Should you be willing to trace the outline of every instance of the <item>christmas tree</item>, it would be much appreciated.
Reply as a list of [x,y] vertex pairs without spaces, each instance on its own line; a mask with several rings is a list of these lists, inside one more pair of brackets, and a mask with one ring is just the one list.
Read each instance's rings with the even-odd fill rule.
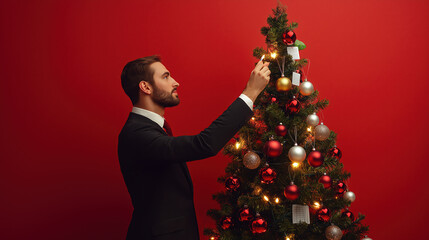
[[294,22],[288,23],[285,7],[279,5],[267,19],[268,26],[262,27],[261,32],[266,38],[267,48],[255,48],[253,54],[256,58],[270,62],[271,77],[270,82],[254,103],[254,116],[224,148],[224,153],[232,158],[226,169],[226,174],[217,180],[225,186],[225,190],[212,196],[220,205],[220,209],[210,209],[207,214],[217,222],[217,229],[207,229],[203,232],[211,239],[231,240],[264,239],[274,240],[279,239],[327,239],[331,240],[348,239],[370,239],[363,235],[368,231],[368,227],[360,223],[365,217],[359,213],[356,217],[348,208],[355,199],[355,194],[346,187],[351,174],[344,170],[341,161],[342,153],[336,145],[336,133],[328,128],[319,118],[321,111],[329,105],[327,100],[318,98],[318,92],[307,79],[309,64],[308,59],[299,59],[299,51],[305,49],[305,44],[296,39],[295,29],[299,26]]

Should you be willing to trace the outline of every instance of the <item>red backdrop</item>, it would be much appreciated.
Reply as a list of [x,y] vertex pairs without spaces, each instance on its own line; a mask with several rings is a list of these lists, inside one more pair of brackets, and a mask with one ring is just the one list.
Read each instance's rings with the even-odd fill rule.
[[[195,134],[210,124],[242,91],[255,60],[252,56],[253,47],[264,46],[264,38],[259,32],[277,1],[236,0],[206,1],[67,1],[2,1],[0,5],[1,101],[0,233],[0,239],[124,239],[131,214],[132,206],[121,175],[116,152],[117,136],[131,108],[129,101],[121,88],[119,75],[125,63],[139,57],[155,54],[161,55],[166,66],[181,85],[179,91],[182,102],[178,107],[168,110],[166,115],[177,135]],[[320,97],[330,99],[330,106],[324,113],[324,123],[339,134],[338,145],[343,151],[343,163],[352,174],[350,188],[358,197],[350,210],[368,215],[365,223],[370,225],[370,236],[374,239],[425,239],[429,197],[426,192],[428,162],[425,151],[428,143],[428,80],[429,4],[424,1],[386,0],[336,1],[289,1],[285,2],[289,9],[289,19],[298,22],[297,36],[309,47],[300,53],[311,60],[309,79],[320,92]],[[188,164],[195,185],[195,202],[200,231],[215,224],[204,213],[217,205],[210,196],[223,188],[216,181],[229,160],[220,154],[213,158]]]

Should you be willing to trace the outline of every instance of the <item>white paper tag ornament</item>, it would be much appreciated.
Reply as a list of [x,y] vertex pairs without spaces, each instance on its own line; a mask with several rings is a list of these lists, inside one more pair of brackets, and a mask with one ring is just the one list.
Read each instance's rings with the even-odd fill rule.
[[299,48],[297,47],[287,47],[287,53],[292,56],[292,59],[295,60],[299,60],[300,58],[299,52]]
[[298,86],[300,85],[301,74],[294,72],[292,74],[292,84]]
[[292,207],[292,223],[295,224],[303,222],[309,224],[310,224],[310,220],[309,207],[310,206],[306,205],[293,204]]

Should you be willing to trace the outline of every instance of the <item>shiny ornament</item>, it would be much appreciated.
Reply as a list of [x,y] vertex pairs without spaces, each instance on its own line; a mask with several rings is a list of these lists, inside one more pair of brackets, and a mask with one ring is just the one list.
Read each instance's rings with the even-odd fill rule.
[[299,163],[304,161],[306,157],[306,153],[304,148],[300,146],[297,145],[297,143],[295,143],[295,146],[291,147],[289,150],[288,155],[289,159],[293,162],[297,162]]
[[328,208],[324,207],[320,208],[322,209],[317,210],[315,215],[317,220],[324,222],[328,222],[330,220],[331,212]]
[[343,198],[346,201],[351,203],[355,201],[356,199],[356,197],[354,193],[350,191],[348,191],[344,193]]
[[295,200],[298,199],[300,193],[297,185],[296,185],[292,182],[287,186],[284,191],[284,195],[287,199],[291,200]]
[[252,151],[249,151],[244,155],[243,160],[243,164],[246,168],[251,169],[255,169],[259,167],[261,160],[259,156],[259,155]]
[[277,174],[273,169],[267,166],[263,168],[262,168],[259,173],[259,177],[260,177],[262,183],[269,184],[273,182],[276,178]]
[[286,77],[282,76],[283,77],[278,78],[276,83],[276,87],[277,91],[282,92],[289,91],[292,87],[292,83],[290,79]]
[[221,228],[225,230],[229,228],[233,225],[232,218],[228,216],[227,216],[222,219],[220,224]]
[[275,131],[278,136],[285,136],[287,134],[287,130],[285,126],[281,123],[276,127]]
[[349,218],[353,223],[354,220],[354,216],[352,212],[348,210],[345,210],[341,215],[341,217],[345,218]]
[[313,167],[317,167],[321,166],[324,162],[324,157],[321,152],[315,150],[317,149],[313,148],[313,151],[309,153],[308,157],[307,159],[309,164]]
[[328,127],[327,126],[323,124],[323,121],[320,125],[316,126],[315,131],[315,138],[320,141],[326,140],[329,136],[330,135],[330,131]]
[[259,214],[255,215],[257,216],[255,220],[252,221],[251,225],[251,229],[252,233],[256,233],[258,234],[263,233],[267,231],[267,224],[266,220],[264,220]]
[[366,234],[365,237],[361,240],[371,240],[373,239],[369,238]]
[[308,96],[312,94],[314,92],[314,88],[312,83],[308,81],[304,81],[304,83],[303,81],[301,85],[300,83],[299,89],[300,93],[304,96]]
[[308,115],[306,119],[306,122],[308,125],[313,127],[318,125],[319,123],[319,117],[315,114],[317,113],[313,113],[313,114]]
[[347,187],[345,183],[341,181],[339,181],[335,186],[335,190],[337,194],[343,194],[347,189]]
[[225,181],[225,185],[226,189],[230,191],[234,191],[238,189],[239,188],[241,183],[240,184],[240,180],[236,177],[232,176],[228,178]]
[[301,107],[301,103],[294,97],[293,99],[289,101],[286,105],[286,109],[287,113],[292,114],[298,113]]
[[328,156],[337,158],[337,160],[340,160],[342,156],[342,153],[340,149],[336,146],[335,146],[329,150],[328,155]]
[[264,148],[264,152],[267,156],[272,157],[279,157],[282,152],[283,148],[281,144],[281,143],[276,140],[269,140],[269,141],[265,143]]
[[332,225],[328,227],[325,231],[325,235],[328,240],[339,240],[341,239],[343,234],[340,228],[339,227],[332,224]]
[[332,180],[330,176],[326,175],[326,173],[324,173],[324,175],[319,178],[319,182],[323,184],[325,189],[330,188],[332,185]]
[[296,39],[297,38],[295,33],[294,32],[290,30],[286,30],[283,34],[283,42],[288,45],[293,45],[295,43]]
[[250,221],[254,219],[252,218],[254,218],[247,205],[246,205],[243,207],[244,208],[240,210],[239,215],[239,221],[243,222],[244,221]]

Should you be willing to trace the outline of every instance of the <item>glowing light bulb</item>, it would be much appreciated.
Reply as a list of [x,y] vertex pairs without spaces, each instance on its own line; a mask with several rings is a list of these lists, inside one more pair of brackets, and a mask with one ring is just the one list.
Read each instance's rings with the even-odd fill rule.
[[314,202],[313,205],[314,210],[315,209],[319,209],[321,206],[319,202]]
[[275,203],[279,203],[279,198],[275,198]]
[[293,168],[297,168],[301,165],[297,162],[293,162],[292,165]]
[[265,201],[267,201],[268,203],[269,199],[265,194],[264,197],[263,197]]
[[238,149],[239,149],[241,145],[239,142],[236,142],[235,146],[237,150]]
[[309,126],[307,129],[308,132],[311,132],[312,130],[311,126],[310,128]]
[[277,54],[278,53],[275,52],[271,53],[271,58],[276,58]]
[[255,117],[252,117],[251,120],[255,120]]
[[257,186],[256,188],[255,186],[254,193],[254,194],[259,195],[261,192],[262,190],[263,189]]

